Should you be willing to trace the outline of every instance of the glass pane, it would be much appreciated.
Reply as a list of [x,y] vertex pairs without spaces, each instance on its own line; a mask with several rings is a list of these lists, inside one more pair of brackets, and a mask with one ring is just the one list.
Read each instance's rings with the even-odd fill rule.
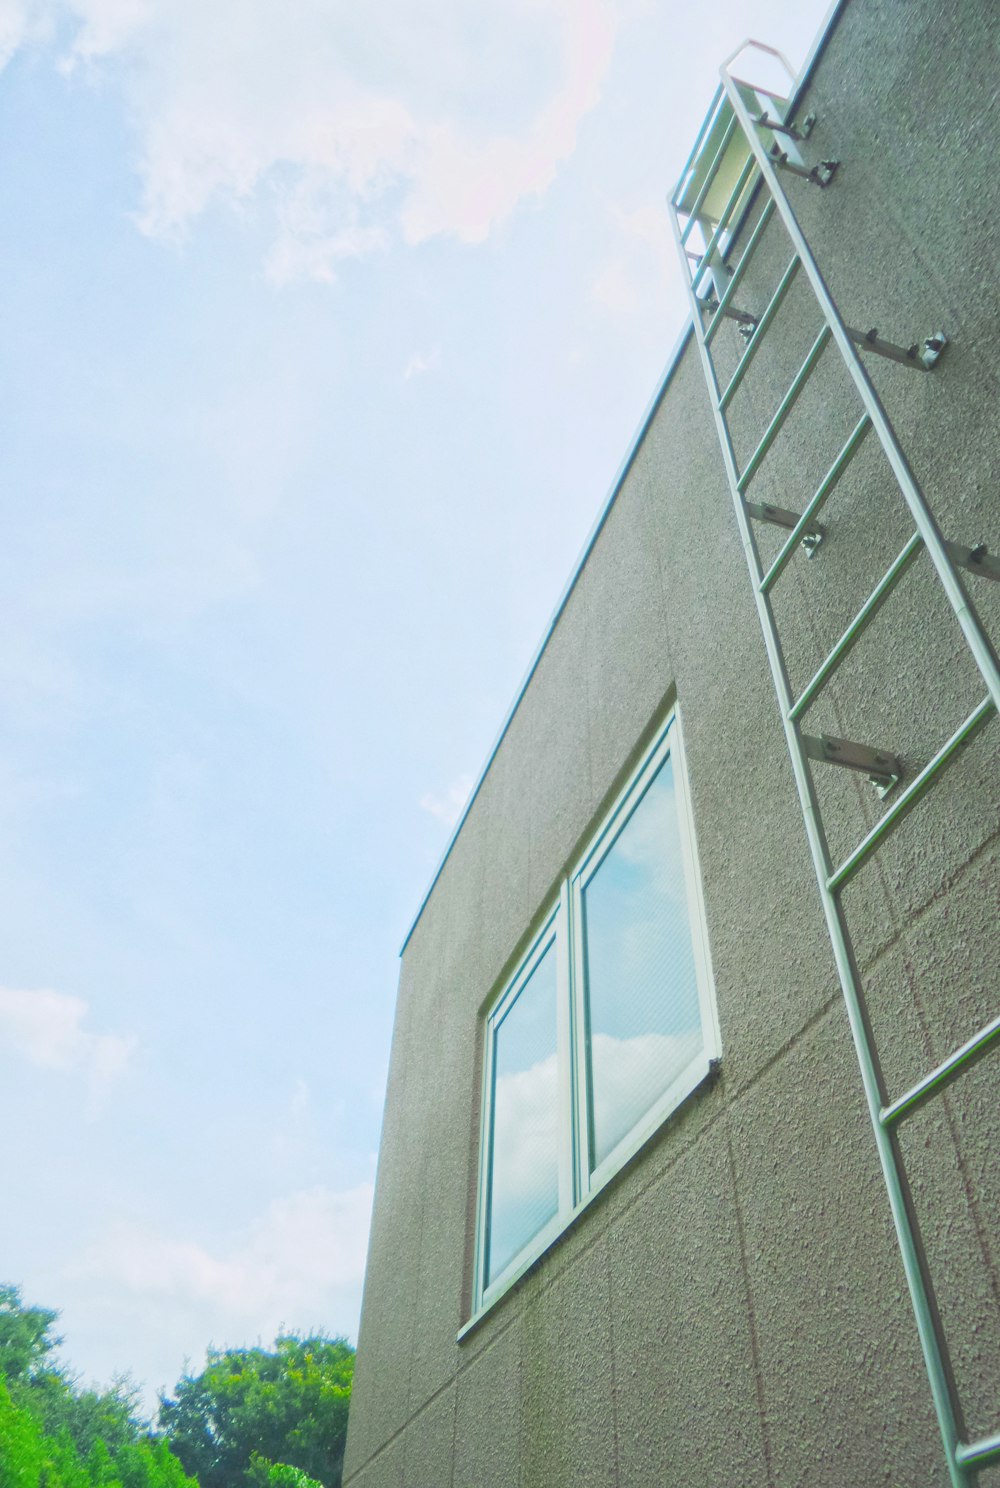
[[558,1090],[556,1043],[556,959],[554,942],[543,956],[495,1033],[492,1161],[486,1282],[491,1283],[556,1213],[558,1206]]
[[703,1046],[698,997],[680,843],[672,764],[665,760],[583,893],[592,1164],[595,1168],[642,1117]]

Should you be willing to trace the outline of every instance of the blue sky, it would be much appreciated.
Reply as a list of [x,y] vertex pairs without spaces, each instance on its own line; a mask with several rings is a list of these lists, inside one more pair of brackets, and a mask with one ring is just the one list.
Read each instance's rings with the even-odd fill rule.
[[268,1341],[280,1324],[355,1334],[400,943],[681,326],[684,306],[663,204],[711,95],[719,61],[748,33],[781,45],[799,62],[825,14],[826,0],[722,0],[705,13],[649,0],[386,0],[377,8],[319,0],[0,0],[0,243],[3,646],[0,651],[0,1118],[7,1143],[0,1274],[61,1313],[66,1355],[88,1380],[130,1370],[151,1397],[209,1345]]

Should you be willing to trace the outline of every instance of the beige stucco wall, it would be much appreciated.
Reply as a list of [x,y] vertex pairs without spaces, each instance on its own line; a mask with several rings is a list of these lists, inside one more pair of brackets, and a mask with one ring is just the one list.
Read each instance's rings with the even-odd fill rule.
[[[688,343],[404,952],[344,1481],[356,1488],[650,1488],[654,1485],[937,1485],[946,1482],[941,1449],[700,366]],[[469,1312],[484,1008],[546,911],[559,880],[675,696],[681,705],[724,1051],[719,1080],[696,1095],[469,1337],[456,1341]],[[941,326],[953,343],[932,376],[877,362],[870,368],[947,537],[1000,550],[997,351],[1000,184],[987,144],[1000,127],[994,9],[990,1],[850,0],[831,36],[807,96],[820,117],[809,158],[837,155],[844,164],[827,192],[794,181],[789,193],[845,318],[905,344]],[[847,901],[889,1089],[898,1092],[996,1013],[1000,936],[1000,726],[994,720],[850,889]],[[995,1154],[1000,1062],[994,1057],[903,1128],[903,1147],[972,1435],[1000,1429],[1000,1191]],[[889,747],[918,770],[983,693],[923,559],[810,717],[807,727]],[[815,562],[795,558],[777,604],[793,683],[802,685],[905,541],[910,526],[872,440],[825,513],[829,537]],[[858,415],[832,355],[797,406],[754,496],[801,508]],[[793,291],[783,332],[758,357],[734,418],[744,459],[819,326],[802,285]],[[863,779],[817,767],[834,855],[864,835],[880,804]],[[790,251],[774,225],[742,302],[759,311]],[[979,580],[973,591],[995,638],[1000,632],[1000,586]],[[718,338],[724,361],[743,346],[728,326]]]

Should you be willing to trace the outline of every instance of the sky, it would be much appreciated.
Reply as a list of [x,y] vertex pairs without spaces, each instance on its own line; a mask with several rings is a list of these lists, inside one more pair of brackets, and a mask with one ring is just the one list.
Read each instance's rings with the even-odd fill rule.
[[719,62],[748,34],[779,45],[799,64],[824,18],[828,0],[719,0],[704,11],[659,0],[30,0],[0,0],[0,504],[0,1122],[6,1154],[0,1233],[0,1277],[60,1314],[65,1356],[86,1382],[130,1373],[148,1406],[215,1347],[270,1343],[280,1326],[356,1336],[400,945],[685,320],[665,204],[714,90]]

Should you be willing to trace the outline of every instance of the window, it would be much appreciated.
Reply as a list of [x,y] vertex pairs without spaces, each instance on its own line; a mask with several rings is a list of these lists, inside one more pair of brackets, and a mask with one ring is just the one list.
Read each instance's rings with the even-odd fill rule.
[[491,1305],[709,1072],[719,1045],[679,728],[675,713],[622,792],[559,893],[559,900],[488,1015],[476,1264],[476,1313]]

